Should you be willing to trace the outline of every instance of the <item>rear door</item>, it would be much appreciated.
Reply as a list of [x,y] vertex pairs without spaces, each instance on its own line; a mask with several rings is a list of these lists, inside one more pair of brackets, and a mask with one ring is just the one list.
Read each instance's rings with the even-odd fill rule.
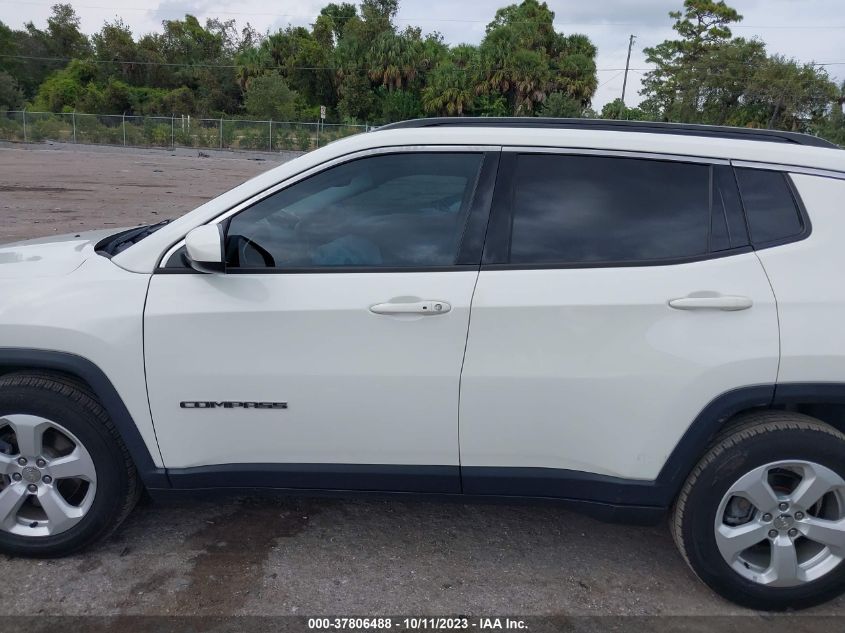
[[774,298],[767,277],[749,243],[733,171],[725,162],[616,153],[575,153],[512,149],[504,151],[483,264],[476,289],[462,382],[460,439],[464,492],[579,497],[580,473],[652,481],[694,418],[714,398],[739,386],[775,383],[778,363],[778,325]]

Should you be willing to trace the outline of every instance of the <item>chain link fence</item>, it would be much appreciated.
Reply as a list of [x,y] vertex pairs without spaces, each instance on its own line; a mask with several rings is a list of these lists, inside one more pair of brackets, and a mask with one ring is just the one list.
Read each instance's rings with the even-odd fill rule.
[[57,142],[156,148],[172,148],[176,147],[263,151],[307,151],[343,137],[366,131],[368,126],[358,125],[263,121],[232,119],[209,119],[180,116],[165,117],[33,112],[25,111],[0,111],[0,140],[23,142],[53,141]]

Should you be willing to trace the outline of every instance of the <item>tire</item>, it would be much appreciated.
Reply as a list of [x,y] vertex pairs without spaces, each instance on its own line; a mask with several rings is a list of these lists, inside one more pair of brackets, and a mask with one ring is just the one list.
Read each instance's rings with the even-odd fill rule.
[[[808,608],[836,597],[845,590],[845,564],[835,556],[825,554],[825,545],[810,538],[821,532],[809,532],[823,520],[839,520],[845,513],[845,435],[823,422],[802,414],[777,411],[762,411],[740,416],[714,443],[689,476],[676,501],[671,518],[671,528],[675,542],[686,562],[699,579],[720,595],[737,604],[754,609],[773,611]],[[835,482],[818,502],[805,509],[817,492],[800,493],[814,481],[818,490],[827,489],[827,481]],[[753,535],[742,541],[736,539],[741,529]],[[760,536],[764,537],[741,551],[736,550]],[[765,481],[769,487],[757,487],[756,481]],[[796,563],[815,566],[804,570]]]
[[[65,376],[46,373],[22,372],[0,376],[0,435],[3,458],[11,463],[1,485],[0,502],[12,485],[27,486],[33,491],[18,509],[0,515],[0,552],[15,556],[38,557],[56,557],[71,554],[109,536],[131,512],[142,492],[142,487],[129,454],[109,416],[93,394],[85,385]],[[39,430],[32,435],[46,459],[29,458],[26,471],[20,463],[24,450],[18,443],[18,431],[23,439],[27,434],[24,422]],[[84,466],[88,478],[64,478],[58,468],[63,454],[48,444],[48,440],[72,453],[75,468]],[[49,499],[41,503],[42,493],[53,495],[60,493],[68,505],[53,504],[49,507],[67,508],[72,517],[52,522],[46,510]],[[74,494],[67,495],[68,485]],[[76,498],[80,499],[78,508],[74,503]],[[17,495],[21,488],[12,491]],[[41,417],[46,423],[37,422]]]

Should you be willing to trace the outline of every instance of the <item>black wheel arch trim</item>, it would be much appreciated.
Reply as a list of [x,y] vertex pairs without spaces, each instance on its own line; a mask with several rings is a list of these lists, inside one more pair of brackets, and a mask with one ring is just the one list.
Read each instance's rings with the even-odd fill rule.
[[775,392],[775,384],[763,384],[739,388],[726,392],[715,398],[705,406],[685,432],[672,452],[655,480],[655,492],[662,505],[671,505],[685,481],[703,455],[713,439],[731,418],[743,411],[772,406]]
[[131,456],[141,479],[146,487],[170,487],[165,469],[156,467],[148,448],[122,399],[107,376],[96,364],[85,358],[71,353],[46,350],[22,348],[0,348],[0,372],[33,370],[57,372],[74,377],[86,383],[94,393],[111,418]]

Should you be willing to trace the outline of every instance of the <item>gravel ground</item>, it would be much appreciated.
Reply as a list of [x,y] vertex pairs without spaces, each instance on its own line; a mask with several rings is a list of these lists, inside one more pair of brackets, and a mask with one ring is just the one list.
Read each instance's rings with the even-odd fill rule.
[[276,154],[241,154],[190,150],[130,150],[96,146],[42,145],[16,146],[0,144],[0,243],[9,241],[82,230],[148,224],[167,218],[177,217],[238,184],[280,163],[287,157]]
[[[231,498],[215,501],[195,499],[172,503],[142,503],[113,538],[89,551],[59,560],[0,559],[0,575],[7,583],[0,595],[0,615],[243,615],[506,614],[571,616],[588,615],[721,615],[750,614],[715,596],[692,576],[677,553],[665,525],[649,528],[604,524],[559,508],[394,501]],[[284,159],[279,156],[224,155],[198,158],[196,153],[135,150],[19,147],[0,147],[0,205],[2,241],[111,226],[124,226],[176,216]],[[840,599],[806,613],[845,615],[845,600]],[[794,630],[806,630],[807,619]]]

